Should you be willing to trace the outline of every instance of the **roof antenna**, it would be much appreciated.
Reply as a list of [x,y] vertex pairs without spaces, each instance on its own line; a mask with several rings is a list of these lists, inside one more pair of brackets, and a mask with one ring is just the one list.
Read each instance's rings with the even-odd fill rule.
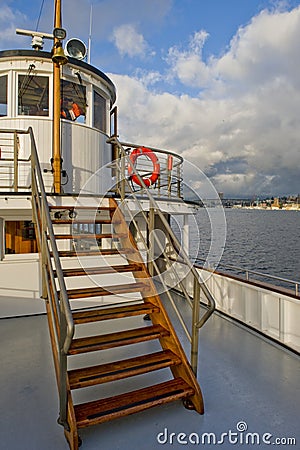
[[92,31],[92,5],[91,3],[90,12],[90,26],[89,30],[88,47],[88,57],[87,61],[89,65],[91,62],[91,49]]

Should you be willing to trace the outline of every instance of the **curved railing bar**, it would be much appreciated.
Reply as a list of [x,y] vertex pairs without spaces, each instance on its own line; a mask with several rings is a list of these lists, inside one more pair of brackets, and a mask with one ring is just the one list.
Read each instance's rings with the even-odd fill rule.
[[[121,141],[118,142],[122,145],[122,147],[138,148],[142,147],[146,147],[155,152],[167,155],[170,155],[179,160],[179,163],[182,164],[184,160],[183,157],[173,152],[166,150],[160,149],[146,145],[141,145],[123,142],[119,142]],[[125,151],[128,149],[124,149]]]

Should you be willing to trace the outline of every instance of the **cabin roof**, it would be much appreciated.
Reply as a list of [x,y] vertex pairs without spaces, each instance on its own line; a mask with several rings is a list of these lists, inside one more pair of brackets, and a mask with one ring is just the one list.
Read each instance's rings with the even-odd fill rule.
[[[68,59],[69,63],[77,67],[85,70],[91,72],[105,81],[107,85],[111,95],[111,99],[112,105],[116,100],[116,90],[115,86],[108,76],[97,68],[83,61],[70,57]],[[36,60],[37,58],[42,59],[46,59],[51,60],[51,54],[50,52],[31,50],[24,50],[18,49],[16,50],[8,50],[0,51],[0,60],[6,58],[18,58],[22,57],[31,58]]]

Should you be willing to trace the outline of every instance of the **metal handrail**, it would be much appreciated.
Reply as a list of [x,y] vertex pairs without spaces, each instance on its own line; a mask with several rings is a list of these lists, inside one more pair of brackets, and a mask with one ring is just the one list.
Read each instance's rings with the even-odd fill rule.
[[[58,385],[59,389],[60,409],[59,422],[66,428],[68,428],[67,419],[67,381],[66,377],[67,363],[67,354],[71,344],[74,333],[74,323],[65,283],[62,269],[54,233],[40,165],[33,132],[31,126],[27,131],[31,139],[31,164],[32,186],[32,201],[35,225],[38,231],[39,243],[42,259],[43,298],[48,298],[52,314],[51,318],[55,337],[59,364]],[[60,292],[58,299],[54,274],[54,270],[51,263],[51,256],[53,257],[54,264]],[[52,256],[50,254],[49,243],[51,246]],[[52,293],[54,297],[54,303],[52,302]]]
[[[192,341],[191,336],[179,311],[175,303],[161,274],[158,266],[155,260],[150,257],[150,261],[148,263],[148,269],[151,276],[153,276],[153,268],[155,269],[160,281],[163,286],[166,293],[179,321],[180,322],[185,333],[190,342]],[[126,205],[127,213],[129,214],[131,221],[134,225],[139,235],[139,237],[143,244],[144,248],[148,248],[146,241],[129,207],[123,202],[122,206]],[[180,278],[176,278],[181,287],[187,300],[192,308],[192,303],[188,295]],[[154,213],[154,210],[150,211],[150,214],[149,221],[146,215],[141,209],[142,214],[150,229],[151,227],[150,222],[154,223],[153,222],[153,218],[150,218]],[[154,239],[159,246],[161,251],[166,258],[168,262],[170,261],[163,248],[159,240],[154,235]],[[133,193],[133,197],[138,205],[141,206],[141,203]],[[175,276],[177,276],[175,271]]]
[[[152,147],[147,145],[147,148],[157,155],[159,161],[160,167],[158,178],[155,184],[151,185],[151,190],[160,197],[182,198],[181,186],[182,180],[182,170],[183,158],[179,155],[173,152]],[[151,162],[146,159],[137,162],[139,166],[138,170],[141,174],[143,171],[143,177],[148,177],[152,172],[153,167]],[[130,150],[145,147],[141,145],[124,142],[120,142],[126,153],[132,152]],[[139,192],[144,190],[143,185],[137,185],[134,190]],[[124,174],[131,165],[124,165]],[[169,168],[169,162],[171,160],[171,165]],[[116,135],[111,136],[117,138]],[[133,190],[131,186],[130,191]],[[116,147],[114,143],[113,147]]]
[[[192,305],[192,326],[191,349],[191,365],[194,372],[197,376],[198,354],[198,348],[199,330],[206,322],[213,313],[215,309],[215,301],[198,271],[194,267],[185,251],[182,249],[180,244],[164,215],[159,208],[158,204],[149,190],[146,186],[142,178],[135,168],[122,144],[117,138],[116,136],[113,136],[107,141],[119,148],[120,156],[119,160],[116,160],[119,174],[123,174],[122,178],[119,182],[117,187],[122,201],[124,201],[126,196],[125,188],[125,184],[130,187],[129,180],[126,179],[124,170],[125,164],[131,167],[133,172],[140,182],[145,194],[149,201],[150,208],[158,215],[165,229],[169,235],[173,244],[175,244],[174,250],[180,253],[181,258],[184,260],[193,276],[194,280],[194,297]],[[200,289],[204,294],[208,303],[208,309],[199,321],[200,295]],[[139,202],[133,190],[130,188],[130,198],[133,197]],[[155,260],[150,263],[155,264]],[[156,270],[159,272],[158,267]]]
[[[182,164],[184,160],[182,156],[170,151],[165,150],[152,147],[147,145],[147,149],[148,148],[154,152],[161,153],[161,154],[170,155],[179,160],[180,161],[175,164]],[[137,148],[144,147],[144,146],[139,144],[135,144],[123,142],[120,142],[118,143],[124,147]]]

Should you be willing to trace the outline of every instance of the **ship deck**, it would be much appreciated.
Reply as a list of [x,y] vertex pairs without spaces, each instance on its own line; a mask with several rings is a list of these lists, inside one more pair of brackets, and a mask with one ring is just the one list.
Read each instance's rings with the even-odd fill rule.
[[[252,440],[262,449],[281,442],[284,447],[298,447],[300,442],[299,416],[300,410],[300,360],[298,356],[266,340],[236,323],[215,314],[200,332],[199,379],[205,402],[205,412],[202,416],[184,409],[181,402],[166,405],[91,428],[80,430],[80,435],[83,441],[82,448],[86,450],[125,450],[151,450],[161,448],[203,447],[202,439],[210,448],[220,444],[224,449],[254,446]],[[1,448],[8,450],[68,450],[62,427],[57,424],[58,410],[58,398],[46,315],[39,315],[1,320],[0,332],[1,342],[1,419],[0,423]]]

